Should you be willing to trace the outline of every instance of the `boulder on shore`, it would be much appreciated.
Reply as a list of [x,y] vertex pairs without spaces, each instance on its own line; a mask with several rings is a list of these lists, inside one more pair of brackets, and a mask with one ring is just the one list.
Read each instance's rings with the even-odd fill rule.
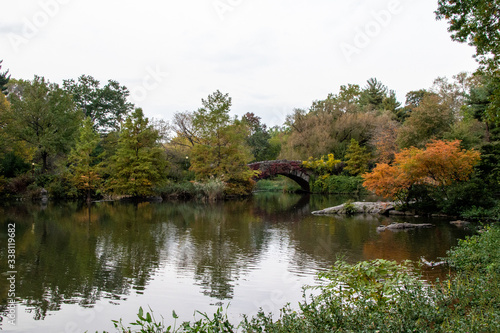
[[353,202],[332,207],[317,211],[313,211],[312,214],[317,215],[345,214],[388,214],[389,211],[394,210],[394,202]]

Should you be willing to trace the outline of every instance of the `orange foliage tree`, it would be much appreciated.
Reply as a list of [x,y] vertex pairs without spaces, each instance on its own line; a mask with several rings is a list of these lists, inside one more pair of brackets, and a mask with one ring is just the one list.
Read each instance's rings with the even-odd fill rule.
[[450,141],[434,140],[426,145],[425,150],[413,147],[403,150],[395,155],[394,162],[390,165],[386,163],[380,163],[369,173],[363,175],[364,185],[367,189],[381,196],[408,203],[412,188],[417,185],[421,185],[433,191],[437,190],[446,198],[446,187],[458,182],[468,180],[480,158],[480,153],[474,150],[467,150],[461,149],[459,140]]

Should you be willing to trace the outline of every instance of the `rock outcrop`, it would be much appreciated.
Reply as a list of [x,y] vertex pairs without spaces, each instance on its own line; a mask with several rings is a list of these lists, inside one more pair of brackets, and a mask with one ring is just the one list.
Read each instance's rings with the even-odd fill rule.
[[382,225],[378,227],[377,226],[377,231],[394,230],[414,229],[415,228],[426,228],[435,227],[433,226],[435,225],[426,223],[422,224],[406,223],[393,223],[386,226]]
[[332,207],[317,211],[313,211],[312,214],[317,215],[347,214],[388,214],[389,211],[394,210],[394,202],[353,202]]

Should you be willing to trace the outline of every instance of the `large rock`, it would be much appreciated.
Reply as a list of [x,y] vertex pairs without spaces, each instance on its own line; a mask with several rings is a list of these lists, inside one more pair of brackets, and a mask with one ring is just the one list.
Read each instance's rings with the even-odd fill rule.
[[435,227],[433,226],[435,225],[426,223],[422,224],[406,223],[393,223],[389,225],[385,226],[381,225],[382,226],[377,227],[377,231],[392,230],[415,229],[413,228],[426,228]]
[[386,214],[390,211],[394,209],[394,202],[353,202],[332,207],[317,211],[312,212],[312,214],[319,215],[345,214]]

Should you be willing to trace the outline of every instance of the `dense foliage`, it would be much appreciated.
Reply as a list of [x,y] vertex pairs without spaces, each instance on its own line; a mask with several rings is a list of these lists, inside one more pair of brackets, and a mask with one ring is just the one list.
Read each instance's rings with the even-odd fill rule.
[[[437,211],[465,216],[475,216],[498,211],[497,195],[500,182],[500,94],[498,1],[453,1],[439,0],[435,18],[448,21],[452,39],[474,45],[480,66],[476,73],[459,73],[451,78],[437,77],[432,86],[407,92],[404,104],[396,99],[396,92],[376,78],[369,78],[364,85],[348,83],[321,99],[312,101],[310,107],[292,110],[282,125],[268,128],[253,111],[240,117],[231,115],[232,100],[229,95],[218,90],[202,99],[199,109],[176,113],[170,121],[150,119],[138,114],[134,105],[128,100],[129,90],[112,79],[103,85],[90,75],[63,80],[62,87],[36,75],[33,80],[15,80],[7,70],[0,71],[0,126],[0,196],[38,196],[45,187],[53,197],[90,199],[101,196],[139,196],[160,195],[164,197],[207,198],[247,195],[254,189],[258,172],[249,168],[248,163],[269,160],[304,161],[309,174],[311,191],[322,193],[360,192],[364,186],[380,195],[397,199],[417,210],[427,213]],[[88,126],[87,117],[94,132]]]

